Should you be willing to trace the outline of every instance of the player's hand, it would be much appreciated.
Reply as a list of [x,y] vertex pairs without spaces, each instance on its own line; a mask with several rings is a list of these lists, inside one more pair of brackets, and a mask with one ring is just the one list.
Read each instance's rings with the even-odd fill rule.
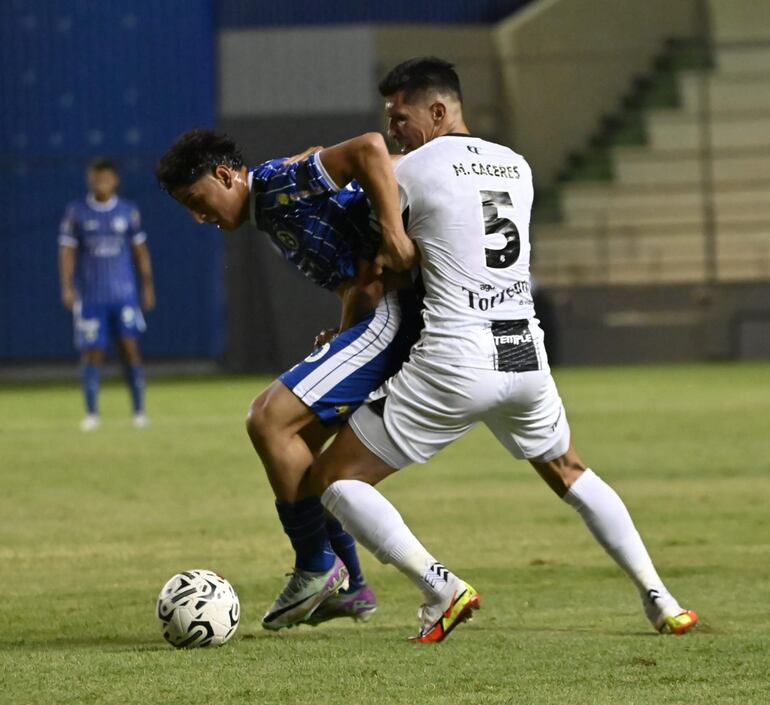
[[77,298],[75,290],[72,287],[62,288],[61,295],[61,299],[64,306],[67,310],[72,311],[74,307]]
[[374,275],[381,275],[384,268],[397,272],[409,271],[419,263],[419,252],[414,243],[402,229],[400,236],[393,237],[386,239],[383,234],[383,242],[379,252],[374,262]]
[[339,333],[339,328],[323,329],[315,338],[314,343],[314,348],[319,348],[327,343],[332,341]]
[[156,303],[156,300],[154,291],[154,287],[150,286],[144,286],[142,289],[142,310],[146,312],[152,311],[155,307]]
[[290,164],[302,161],[311,155],[320,151],[325,148],[321,146],[313,146],[300,153],[292,156],[284,160],[283,164]]

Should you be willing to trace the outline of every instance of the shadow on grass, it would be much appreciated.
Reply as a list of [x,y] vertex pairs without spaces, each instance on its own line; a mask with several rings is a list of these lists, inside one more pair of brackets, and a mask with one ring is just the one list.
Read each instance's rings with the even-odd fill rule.
[[172,647],[165,643],[160,635],[155,639],[150,640],[142,636],[105,636],[83,635],[75,637],[66,637],[51,639],[20,639],[12,641],[0,641],[0,652],[25,651],[50,651],[80,649],[95,649],[105,651],[155,651],[166,650]]
[[[381,625],[374,631],[365,625],[347,624],[321,628],[304,626],[275,632],[259,629],[243,630],[225,648],[237,647],[238,642],[255,643],[279,642],[290,643],[321,644],[350,638],[354,634],[360,638],[378,641],[387,640],[406,644],[411,633],[408,627],[393,625]],[[87,649],[108,652],[144,652],[175,651],[159,636],[155,639],[148,639],[143,636],[83,636],[52,639],[22,639],[6,642],[0,641],[0,652],[49,651]],[[528,634],[542,636],[551,635],[558,637],[591,636],[621,638],[663,638],[652,630],[636,630],[604,629],[592,627],[530,627],[507,625],[484,624],[480,621],[461,628],[449,641],[458,641],[465,634],[482,633],[488,638],[498,639],[505,635],[514,637]],[[681,638],[689,639],[700,634],[713,634],[717,632],[711,625],[702,621],[693,633]]]

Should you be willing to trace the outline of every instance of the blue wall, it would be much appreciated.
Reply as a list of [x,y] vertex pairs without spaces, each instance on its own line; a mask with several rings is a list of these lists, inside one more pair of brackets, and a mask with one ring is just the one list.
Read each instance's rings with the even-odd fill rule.
[[99,153],[116,158],[122,171],[122,195],[136,202],[142,213],[154,264],[158,305],[148,319],[149,329],[141,344],[150,355],[211,356],[223,352],[222,242],[219,236],[199,227],[157,187],[151,170],[158,157],[180,132],[194,126],[215,124],[214,23],[211,0],[176,2],[101,0],[5,0],[0,23],[0,162],[3,173],[0,203],[0,358],[59,358],[73,355],[70,317],[59,302],[56,236],[65,203],[84,194],[84,169],[89,159]]
[[441,24],[464,23],[489,23],[498,21],[511,14],[531,0],[444,0],[440,2],[415,2],[411,0],[391,0],[387,2],[367,2],[363,0],[286,0],[282,2],[268,2],[252,0],[220,0],[216,3],[217,21],[220,27],[304,25],[362,23],[432,23]]

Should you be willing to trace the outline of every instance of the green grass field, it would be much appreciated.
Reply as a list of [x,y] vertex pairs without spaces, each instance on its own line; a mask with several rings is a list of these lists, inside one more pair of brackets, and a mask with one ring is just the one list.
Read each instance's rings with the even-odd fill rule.
[[[77,386],[7,386],[0,391],[0,703],[280,703],[555,704],[770,703],[770,365],[721,365],[559,370],[556,375],[581,455],[623,496],[665,580],[682,602],[700,612],[704,625],[697,633],[680,638],[658,636],[650,630],[630,583],[589,536],[575,512],[551,494],[526,463],[510,461],[485,429],[478,429],[424,467],[412,467],[381,485],[431,551],[480,590],[483,609],[440,646],[415,646],[404,639],[415,631],[419,594],[400,574],[364,555],[365,570],[380,599],[380,610],[368,625],[341,622],[271,634],[260,629],[259,618],[282,585],[291,562],[288,544],[275,517],[270,490],[243,429],[246,405],[267,381],[253,378],[149,383],[150,428],[140,432],[130,428],[126,390],[114,384],[103,389],[103,429],[86,436],[77,430],[81,404]],[[235,640],[220,649],[176,651],[163,642],[153,611],[159,587],[176,571],[196,567],[214,569],[229,578],[239,592],[244,615]]]

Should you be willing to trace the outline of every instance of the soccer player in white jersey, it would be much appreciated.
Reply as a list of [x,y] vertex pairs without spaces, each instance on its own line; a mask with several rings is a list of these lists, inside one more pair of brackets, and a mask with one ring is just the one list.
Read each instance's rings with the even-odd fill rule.
[[324,504],[352,535],[385,563],[392,563],[412,580],[424,594],[418,642],[440,641],[480,604],[477,591],[442,565],[412,534],[395,508],[372,485],[411,463],[423,463],[478,422],[484,422],[513,457],[527,459],[552,489],[581,515],[589,530],[638,588],[647,618],[658,631],[679,634],[690,630],[698,622],[694,612],[682,609],[661,580],[621,498],[584,463],[573,448],[567,417],[550,371],[532,301],[529,279],[529,224],[533,193],[531,170],[524,158],[507,148],[470,135],[463,119],[459,81],[450,64],[437,59],[418,59],[396,66],[380,85],[389,119],[389,131],[407,154],[395,167],[409,235],[419,251],[425,288],[425,328],[408,361],[367,406],[362,406],[312,468],[311,479]]

